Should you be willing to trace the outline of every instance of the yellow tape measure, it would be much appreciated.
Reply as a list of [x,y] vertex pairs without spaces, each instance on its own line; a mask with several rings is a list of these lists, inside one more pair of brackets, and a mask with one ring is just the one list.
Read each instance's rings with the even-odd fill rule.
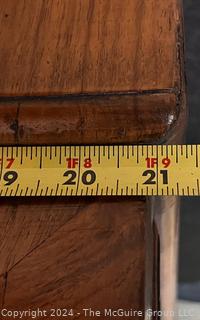
[[36,146],[0,147],[0,196],[8,197],[11,196],[124,196],[137,195],[145,196],[162,195],[195,196],[200,195],[200,145],[162,145],[118,146]]

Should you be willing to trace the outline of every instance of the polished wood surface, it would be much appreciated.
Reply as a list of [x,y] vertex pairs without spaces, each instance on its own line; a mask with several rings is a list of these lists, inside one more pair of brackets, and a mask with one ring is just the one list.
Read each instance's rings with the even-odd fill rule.
[[83,97],[59,99],[26,100],[10,101],[0,101],[0,132],[1,144],[94,144],[117,143],[137,143],[141,142],[146,143],[159,141],[168,139],[168,132],[176,126],[181,110],[181,104],[175,107],[177,100],[175,94],[161,94],[138,96],[125,94],[118,97],[114,95],[95,97]]
[[0,58],[0,96],[39,95],[59,95],[85,93],[133,91],[179,88],[180,79],[179,68],[177,57],[179,49],[177,45],[180,34],[180,18],[179,9],[180,5],[178,0],[159,1],[153,0],[109,0],[64,0],[6,0],[0,0],[0,41],[1,45]]
[[[109,144],[168,143],[181,141],[184,129],[186,112],[183,64],[183,39],[181,5],[179,0],[158,1],[154,0],[83,0],[0,0],[0,144]],[[79,199],[24,199],[0,200],[0,302],[2,307],[13,309],[71,307],[78,310],[83,307],[104,308],[131,308],[144,310],[148,307],[167,309],[172,307],[174,295],[175,274],[177,230],[177,202],[174,198],[167,202],[159,198],[156,203],[137,198],[125,199]],[[171,232],[166,232],[164,225],[168,226]]]
[[8,276],[4,301],[8,309],[24,309],[28,307],[35,308],[43,306],[48,309],[53,308],[67,308],[72,307],[79,311],[85,306],[97,309],[122,307],[127,308],[134,303],[139,310],[144,308],[145,244],[145,236],[144,231],[145,225],[144,202],[138,201],[94,200],[80,201],[76,200],[72,201],[66,200],[58,202],[37,201],[33,202],[31,208],[28,201],[22,202],[19,208],[15,200],[12,206],[6,202],[1,203],[1,233],[3,237],[0,250],[1,268],[1,273],[8,272]]

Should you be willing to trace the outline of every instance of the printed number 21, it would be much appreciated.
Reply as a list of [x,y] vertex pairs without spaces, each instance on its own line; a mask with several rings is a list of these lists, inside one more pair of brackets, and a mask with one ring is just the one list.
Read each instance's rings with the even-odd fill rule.
[[[147,170],[143,172],[143,176],[149,177],[148,178],[143,184],[150,184],[148,185],[156,184],[156,172],[152,170]],[[163,177],[163,184],[168,184],[168,171],[166,170],[160,170],[160,173]]]

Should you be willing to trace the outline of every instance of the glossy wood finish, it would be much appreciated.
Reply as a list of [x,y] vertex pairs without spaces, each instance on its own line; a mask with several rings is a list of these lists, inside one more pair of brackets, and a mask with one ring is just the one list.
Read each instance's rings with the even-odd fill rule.
[[13,202],[13,207],[5,201],[1,206],[1,235],[3,232],[3,243],[1,240],[1,262],[1,274],[8,270],[8,275],[5,299],[6,307],[13,309],[30,307],[35,309],[39,306],[63,308],[71,306],[80,311],[85,306],[100,309],[107,307],[116,308],[120,305],[127,309],[134,302],[138,309],[144,309],[144,281],[145,237],[144,233],[145,223],[144,206],[143,202],[135,201],[134,206],[132,201],[112,201],[88,200],[81,201],[77,200],[71,201],[67,200],[56,202],[42,200],[33,202],[31,208],[28,201],[22,202],[19,208],[17,201]]
[[[185,122],[185,95],[184,91],[182,18],[179,0],[158,1],[154,0],[64,0],[0,0],[0,144],[53,144],[168,143],[181,141]],[[172,308],[175,290],[170,290],[174,285],[176,259],[177,221],[177,202],[175,198],[167,202],[162,199],[155,203],[144,199],[79,199],[1,200],[0,211],[0,301],[2,306],[12,309],[70,307],[80,310],[83,306],[96,308],[131,308],[144,310],[148,307],[167,309]],[[171,232],[165,231],[165,224]]]
[[0,96],[41,95],[57,95],[85,93],[135,91],[180,88],[180,67],[178,59],[180,28],[180,4],[178,0],[159,1],[153,0],[142,1],[138,0],[95,0],[35,0],[0,0],[1,13],[0,18],[1,31],[0,36],[1,49],[0,54],[0,68],[1,72],[0,85]]
[[0,102],[0,130],[1,144],[90,144],[121,143],[144,143],[154,142],[167,139],[168,132],[175,127],[181,111],[181,106],[176,104],[176,98],[175,94],[159,94],[139,96],[126,94],[118,96],[113,95],[93,97],[68,97],[63,100],[58,99],[27,100],[9,101]]

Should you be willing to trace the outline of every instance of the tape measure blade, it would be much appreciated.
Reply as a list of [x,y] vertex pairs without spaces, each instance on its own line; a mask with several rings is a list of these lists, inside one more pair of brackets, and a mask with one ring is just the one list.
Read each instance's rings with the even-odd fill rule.
[[94,146],[11,146],[0,147],[0,196],[8,197],[13,196],[124,196],[165,196],[169,195],[188,196],[200,196],[200,145],[141,145],[137,146],[133,145],[114,145],[100,146],[96,145]]

